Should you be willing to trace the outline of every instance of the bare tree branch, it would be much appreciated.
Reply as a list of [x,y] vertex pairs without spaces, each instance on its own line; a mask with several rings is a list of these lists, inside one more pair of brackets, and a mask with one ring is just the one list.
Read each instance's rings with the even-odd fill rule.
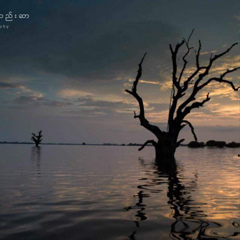
[[198,70],[200,67],[199,59],[200,55],[201,47],[201,42],[199,39],[199,44],[198,51],[196,53],[196,64]]
[[177,55],[180,48],[183,44],[184,44],[185,40],[182,40],[182,42],[177,44],[175,48],[175,49],[174,51],[170,43],[170,45],[169,45],[172,56],[172,65],[173,69],[172,76],[172,80],[174,85],[174,87],[175,85],[178,90],[180,88],[179,83],[177,79]]
[[133,84],[132,91],[133,92],[135,92],[136,94],[137,90],[137,86],[138,82],[141,77],[142,73],[142,64],[147,53],[148,52],[146,52],[141,60],[140,64],[139,62],[139,67],[137,75],[135,80]]
[[206,99],[202,100],[204,101],[199,102],[195,102],[190,106],[186,107],[183,112],[182,115],[181,119],[185,119],[183,118],[185,117],[190,113],[192,109],[201,107],[212,98],[209,97],[209,93],[208,92]]
[[238,91],[239,88],[240,90],[240,87],[235,87],[233,83],[234,82],[232,82],[228,80],[223,79],[226,75],[235,71],[239,69],[240,69],[240,67],[236,67],[238,68],[233,68],[235,69],[225,71],[223,74],[221,74],[219,78],[213,77],[215,78],[211,78],[207,81],[198,87],[199,90],[203,88],[213,81],[216,81],[220,83],[226,83],[230,85],[234,91]]
[[[208,75],[213,63],[219,58],[221,57],[230,51],[237,43],[234,43],[226,50],[220,54],[216,55],[213,58],[211,55],[208,65],[203,67],[197,67],[197,70],[194,72],[195,76],[198,74],[201,69],[205,69],[205,71],[204,72],[199,74],[198,77],[198,78],[195,82],[192,92],[188,98],[180,105],[177,111],[179,116],[180,114],[181,116],[182,111],[188,104],[194,100],[195,100],[195,97],[201,88],[205,86],[212,81],[225,82],[230,84],[231,86],[232,84],[233,89],[237,91],[233,84],[229,81],[221,79],[221,77],[219,78],[212,78],[210,82],[209,79],[207,82],[199,86],[199,84],[203,79],[204,77]],[[239,68],[237,68],[232,70],[227,70],[223,75],[222,73],[222,78],[227,74],[234,71],[238,69]],[[188,79],[184,84],[186,89],[188,88]],[[199,53],[200,55],[200,51],[199,49]]]
[[239,69],[240,69],[240,67],[236,67],[238,68],[234,68],[231,70],[226,69],[228,70],[222,74],[221,75],[220,77],[223,78],[228,74],[233,72]]
[[185,139],[182,139],[180,140],[176,143],[177,148],[178,147],[179,147],[181,143],[185,141]]
[[185,44],[187,48],[187,50],[183,57],[182,58],[182,59],[184,63],[183,67],[182,68],[181,72],[179,76],[179,81],[178,79],[179,85],[181,80],[181,79],[187,65],[188,61],[187,62],[186,58],[190,52],[191,49],[193,49],[193,47],[189,47],[189,42],[192,35],[194,31],[194,29],[193,29],[190,35],[187,40],[184,39]]
[[228,49],[223,52],[219,54],[214,56],[213,58],[211,55],[209,62],[209,64],[204,68],[206,68],[204,73],[200,74],[199,75],[199,76],[196,82],[195,83],[194,89],[195,88],[197,88],[199,83],[201,82],[199,81],[202,81],[205,76],[208,75],[213,63],[218,59],[229,52],[232,48],[238,44],[239,43],[235,43],[231,45]]
[[186,120],[183,120],[182,123],[186,123],[188,126],[189,124],[189,126],[196,142],[197,140],[198,142],[197,137],[195,133],[194,128],[190,122]]
[[183,89],[185,92],[188,88],[189,84],[193,79],[201,70],[206,69],[206,67],[200,67],[199,61],[201,48],[201,42],[199,39],[199,45],[197,53],[195,50],[196,60],[196,67],[197,67],[195,71],[190,75],[184,83]]
[[[188,62],[187,62],[186,58],[192,48],[190,47],[189,46],[189,42],[194,31],[194,29],[193,29],[189,36],[187,40],[185,39],[180,43],[177,44],[175,48],[175,51],[173,51],[172,47],[170,44],[170,48],[172,56],[173,71],[172,76],[173,84],[173,89],[172,102],[170,101],[171,107],[170,105],[168,120],[169,131],[171,131],[171,123],[174,117],[175,112],[177,105],[179,99],[185,95],[184,90],[185,89],[180,86],[180,82],[184,73],[186,67]],[[185,42],[185,44],[187,48],[187,50],[185,54],[183,55],[182,59],[184,63],[178,79],[177,78],[177,60],[176,62],[178,52],[180,48]],[[175,88],[174,86],[176,86],[177,90],[177,94],[175,94]]]
[[126,89],[125,91],[133,96],[138,102],[140,111],[139,115],[136,115],[136,112],[134,112],[134,118],[139,118],[141,125],[150,131],[158,138],[162,133],[162,132],[158,127],[151,124],[149,122],[145,117],[145,113],[144,106],[142,98],[138,95],[137,90],[137,85],[141,77],[142,73],[142,64],[146,55],[146,53],[145,53],[141,61],[138,65],[139,66],[137,75],[135,80],[133,83],[132,91]]
[[239,44],[237,43],[235,43],[231,45],[228,49],[221,53],[217,55],[216,55],[212,58],[210,58],[212,61],[213,62],[227,53],[235,46]]
[[151,144],[154,146],[158,145],[157,144],[156,141],[152,140],[149,140],[145,142],[138,150],[139,151],[141,151],[146,145]]

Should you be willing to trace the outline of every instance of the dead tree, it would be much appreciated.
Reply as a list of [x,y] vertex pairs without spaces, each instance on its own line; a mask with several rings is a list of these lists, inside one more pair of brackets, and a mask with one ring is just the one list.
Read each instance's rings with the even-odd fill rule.
[[[216,55],[211,55],[207,65],[200,65],[201,41],[199,41],[199,45],[197,50],[195,50],[195,70],[188,76],[183,79],[184,74],[188,63],[187,57],[193,48],[189,46],[189,41],[193,32],[193,30],[188,39],[183,39],[181,42],[176,44],[175,48],[170,44],[170,48],[172,63],[172,94],[168,119],[168,131],[163,131],[157,126],[150,124],[145,115],[145,113],[143,101],[137,91],[137,87],[142,74],[142,64],[146,55],[146,52],[144,55],[138,66],[138,72],[131,90],[124,90],[133,96],[137,101],[139,105],[139,114],[134,113],[134,117],[139,119],[142,126],[154,134],[157,140],[147,140],[139,149],[140,152],[146,145],[150,144],[155,147],[156,155],[156,160],[159,161],[165,159],[174,159],[174,155],[176,150],[185,139],[178,139],[179,133],[187,124],[190,128],[196,142],[197,138],[192,123],[186,119],[189,113],[194,109],[205,106],[203,105],[210,100],[209,92],[205,99],[201,101],[196,100],[198,93],[212,82],[220,83],[224,83],[230,86],[234,91],[238,91],[239,87],[235,87],[233,83],[225,78],[227,75],[239,69],[239,67],[224,71],[220,76],[209,77],[210,70],[212,69],[213,64],[220,58],[229,52],[237,43],[232,44],[230,47],[221,53]],[[183,63],[181,68],[179,70],[177,62],[179,55],[179,50],[185,46],[186,48],[185,52],[181,59]],[[184,100],[180,102],[187,91],[189,90],[189,96]],[[189,89],[190,85],[192,85],[192,89]]]
[[42,130],[40,130],[38,134],[39,135],[34,135],[36,134],[32,133],[32,138],[31,139],[35,142],[35,146],[38,147],[42,140],[43,135],[42,134]]

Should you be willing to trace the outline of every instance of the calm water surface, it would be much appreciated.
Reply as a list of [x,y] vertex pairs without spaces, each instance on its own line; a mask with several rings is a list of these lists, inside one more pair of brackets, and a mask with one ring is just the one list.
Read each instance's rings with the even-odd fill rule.
[[162,166],[156,166],[153,160],[154,156],[153,147],[145,148],[142,152],[138,152],[136,147],[84,146],[42,146],[38,149],[29,145],[0,145],[1,156],[0,167],[0,239],[23,240],[35,239],[106,240],[110,239],[117,240],[130,239],[134,240],[201,239],[240,239],[240,208],[239,204],[240,194],[240,188],[239,149],[189,149],[181,146],[176,155],[176,166],[169,168]]

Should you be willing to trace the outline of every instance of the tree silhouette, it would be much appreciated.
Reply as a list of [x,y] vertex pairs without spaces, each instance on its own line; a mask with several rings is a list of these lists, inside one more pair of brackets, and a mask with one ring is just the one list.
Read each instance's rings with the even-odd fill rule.
[[38,134],[39,135],[34,135],[36,134],[32,133],[32,138],[31,138],[35,143],[35,145],[37,148],[40,143],[41,143],[43,135],[42,134],[42,130],[40,130]]
[[[178,139],[179,133],[187,124],[190,128],[196,142],[197,138],[192,123],[186,119],[189,113],[194,109],[204,106],[204,104],[210,100],[209,92],[205,99],[201,101],[196,100],[198,93],[212,82],[220,83],[224,83],[230,86],[234,91],[238,91],[239,87],[235,87],[233,83],[225,78],[227,75],[239,69],[239,67],[225,70],[220,76],[209,77],[209,74],[214,62],[229,52],[237,43],[232,44],[231,46],[221,53],[216,55],[211,55],[207,65],[200,65],[201,43],[199,39],[199,45],[197,50],[195,50],[195,69],[189,76],[183,77],[186,72],[186,68],[188,64],[187,56],[194,49],[188,45],[193,32],[193,30],[188,38],[189,39],[184,39],[173,48],[171,44],[169,45],[171,54],[172,64],[172,93],[168,118],[168,131],[163,131],[157,126],[150,124],[145,115],[145,113],[143,101],[137,91],[137,87],[142,74],[142,64],[147,53],[145,53],[139,64],[137,75],[131,90],[126,89],[125,91],[133,96],[137,101],[139,105],[139,114],[134,113],[134,118],[138,118],[142,126],[154,134],[157,140],[147,140],[139,149],[140,152],[146,145],[150,144],[155,147],[156,156],[156,160],[160,160],[173,159],[176,149],[186,139]],[[186,48],[185,52],[181,59],[183,63],[181,68],[178,69],[179,50],[185,46]],[[189,96],[185,99],[183,101],[183,97],[187,92],[189,92]]]

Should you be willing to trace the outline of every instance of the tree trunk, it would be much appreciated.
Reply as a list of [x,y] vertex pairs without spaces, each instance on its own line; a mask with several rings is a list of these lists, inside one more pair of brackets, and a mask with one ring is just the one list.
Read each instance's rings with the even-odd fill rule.
[[176,141],[174,136],[169,133],[165,133],[165,134],[164,138],[160,138],[157,143],[154,147],[155,147],[156,158],[156,162],[170,162],[174,160],[175,159],[174,156],[177,146]]

